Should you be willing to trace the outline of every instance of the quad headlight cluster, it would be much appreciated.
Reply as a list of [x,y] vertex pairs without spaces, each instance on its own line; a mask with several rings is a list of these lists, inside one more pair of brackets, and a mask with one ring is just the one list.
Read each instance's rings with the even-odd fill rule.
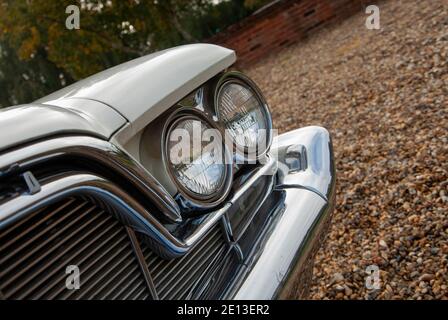
[[264,155],[270,146],[272,138],[271,132],[272,126],[272,121],[268,107],[260,91],[252,81],[240,73],[229,72],[219,79],[214,87],[214,111],[218,121],[214,122],[197,110],[181,109],[168,119],[164,132],[164,156],[169,174],[183,197],[192,203],[204,207],[212,207],[219,203],[226,197],[230,190],[233,177],[234,160],[237,156],[253,161]]

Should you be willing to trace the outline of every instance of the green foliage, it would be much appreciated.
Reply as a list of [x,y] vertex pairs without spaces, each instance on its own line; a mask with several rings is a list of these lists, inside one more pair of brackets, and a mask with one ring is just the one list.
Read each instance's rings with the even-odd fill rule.
[[[0,0],[0,107],[13,104],[30,102],[65,85],[122,62],[169,47],[203,40],[245,17],[264,4],[267,0],[225,0],[221,1],[201,0],[62,0],[55,1],[40,0]],[[80,9],[80,30],[70,30],[65,27],[65,22],[68,15],[65,11],[67,6],[77,4]]]
[[15,51],[6,44],[0,42],[0,108],[21,103],[32,101],[62,87],[65,83],[73,81],[70,76],[46,58],[44,50],[38,50],[30,59],[23,61],[18,58]]

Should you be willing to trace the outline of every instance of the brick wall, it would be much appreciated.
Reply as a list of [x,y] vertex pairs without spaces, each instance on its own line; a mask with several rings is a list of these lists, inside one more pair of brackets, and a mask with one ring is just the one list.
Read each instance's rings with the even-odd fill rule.
[[226,30],[207,40],[207,42],[216,44],[233,49],[237,52],[238,58],[238,66],[244,66],[256,62],[261,58],[306,37],[311,33],[322,27],[327,26],[335,22],[340,21],[356,13],[364,11],[366,6],[375,2],[373,1],[368,2],[365,0],[279,0],[264,8],[236,24],[231,26]]

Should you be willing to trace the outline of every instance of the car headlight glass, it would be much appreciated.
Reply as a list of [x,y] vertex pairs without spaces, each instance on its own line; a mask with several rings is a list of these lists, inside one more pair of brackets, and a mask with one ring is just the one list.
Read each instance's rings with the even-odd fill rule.
[[260,149],[266,149],[269,142],[270,129],[272,128],[270,113],[262,97],[250,85],[238,80],[229,80],[222,85],[218,90],[217,97],[217,112],[220,119],[224,123],[227,130],[236,146],[241,150],[245,151],[249,149],[254,150],[256,147],[258,153],[265,151]]
[[216,194],[223,186],[225,182],[228,168],[225,162],[225,154],[222,148],[217,143],[216,148],[205,148],[211,142],[203,138],[205,130],[212,129],[210,125],[193,116],[183,116],[174,121],[168,130],[167,141],[166,145],[169,165],[172,176],[180,187],[185,192],[190,196],[196,198],[209,198]]

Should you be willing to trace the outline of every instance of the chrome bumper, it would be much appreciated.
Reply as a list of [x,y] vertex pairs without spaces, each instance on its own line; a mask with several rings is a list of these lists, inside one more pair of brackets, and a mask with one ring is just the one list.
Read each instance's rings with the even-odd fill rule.
[[[311,275],[314,256],[325,234],[333,208],[334,200],[335,172],[331,139],[328,131],[320,127],[307,127],[282,134],[276,138],[271,149],[271,155],[277,159],[279,168],[277,185],[276,189],[281,189],[285,194],[283,210],[274,217],[258,245],[257,252],[251,261],[247,261],[241,276],[242,280],[235,287],[232,297],[236,299],[255,299],[298,298],[306,296],[303,291],[308,285]],[[301,167],[291,170],[291,156],[286,152],[291,145],[294,150],[300,150],[299,154],[295,154]]]

